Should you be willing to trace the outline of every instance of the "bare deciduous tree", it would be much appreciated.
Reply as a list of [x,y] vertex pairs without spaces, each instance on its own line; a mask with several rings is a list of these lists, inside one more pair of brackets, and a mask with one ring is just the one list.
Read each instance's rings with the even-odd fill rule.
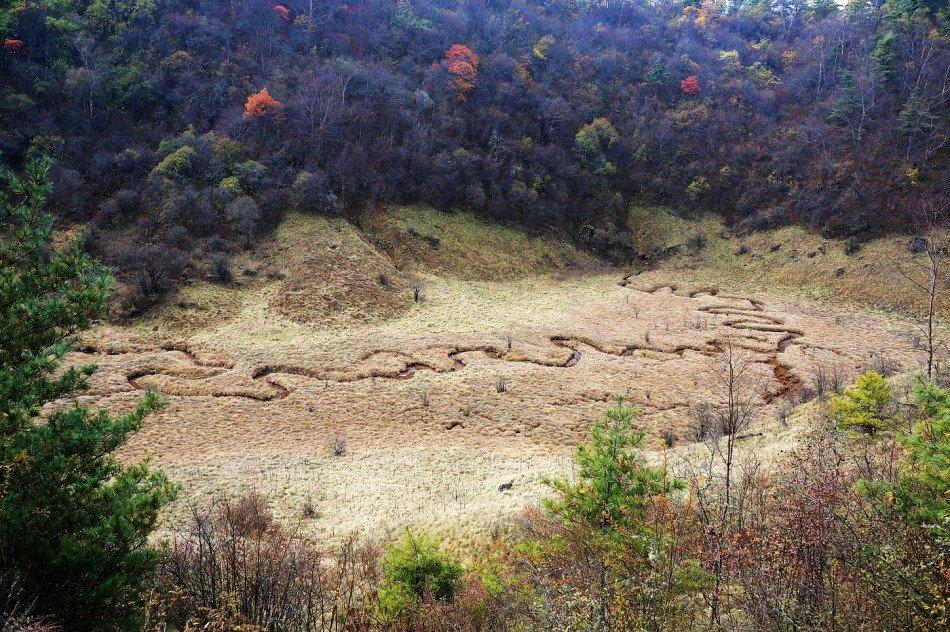
[[758,461],[747,459],[737,462],[736,443],[753,423],[762,407],[764,383],[756,369],[755,355],[726,340],[720,361],[707,374],[708,393],[706,401],[695,409],[698,436],[704,439],[707,450],[693,479],[696,483],[696,510],[702,525],[702,543],[708,571],[712,576],[712,584],[705,594],[709,608],[711,625],[720,626],[724,610],[729,609],[729,597],[725,589],[730,583],[730,558],[734,534],[742,528],[750,493],[760,475]]
[[928,379],[936,379],[939,369],[939,355],[946,343],[936,327],[937,309],[946,287],[947,282],[943,259],[950,250],[950,230],[941,225],[941,211],[937,204],[927,203],[916,213],[916,223],[919,233],[914,242],[920,243],[918,248],[911,247],[911,253],[903,260],[893,260],[893,266],[902,281],[922,295],[924,304],[923,315],[918,325],[926,356],[926,369]]

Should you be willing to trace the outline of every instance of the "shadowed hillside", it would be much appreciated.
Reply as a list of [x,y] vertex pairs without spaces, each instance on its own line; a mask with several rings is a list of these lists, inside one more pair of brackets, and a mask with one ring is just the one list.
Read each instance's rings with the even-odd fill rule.
[[859,241],[897,230],[915,231],[921,217],[946,218],[948,53],[946,7],[926,0],[849,3],[844,9],[829,1],[767,3],[507,1],[486,3],[431,0],[282,3],[205,0],[126,3],[68,0],[53,3],[7,2],[0,9],[0,152],[15,169],[44,154],[53,160],[51,204],[62,223],[83,223],[88,249],[115,269],[129,288],[114,297],[115,316],[137,315],[179,284],[260,241],[290,209],[356,221],[382,204],[423,203],[443,210],[458,209],[495,222],[563,236],[581,249],[619,263],[638,255],[624,224],[630,202],[658,203],[681,212],[717,212],[734,233],[792,224]]

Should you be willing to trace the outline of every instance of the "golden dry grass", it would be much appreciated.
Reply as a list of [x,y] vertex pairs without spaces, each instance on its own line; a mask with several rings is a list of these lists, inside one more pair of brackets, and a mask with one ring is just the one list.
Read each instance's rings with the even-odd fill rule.
[[[726,245],[709,245],[704,268],[688,256],[670,260],[660,270],[630,275],[617,271],[566,275],[551,273],[571,258],[553,258],[547,275],[519,276],[501,245],[494,263],[471,259],[468,271],[453,258],[396,264],[342,220],[294,216],[245,265],[273,266],[277,275],[258,274],[228,289],[198,284],[181,294],[215,317],[188,316],[187,300],[129,328],[99,327],[72,360],[101,364],[83,401],[119,410],[130,408],[145,388],[165,393],[170,400],[120,452],[125,460],[145,458],[183,484],[183,494],[167,514],[172,525],[189,505],[217,494],[255,489],[271,497],[282,520],[300,521],[303,507],[311,503],[319,515],[302,523],[307,532],[332,538],[355,530],[384,537],[409,525],[442,533],[458,547],[469,547],[543,494],[542,477],[569,471],[571,452],[612,398],[622,396],[638,404],[652,458],[673,463],[692,454],[690,407],[703,399],[726,343],[741,345],[762,388],[763,410],[742,447],[766,459],[792,447],[815,406],[795,414],[786,428],[776,414],[786,395],[813,380],[818,367],[850,379],[878,360],[875,354],[883,348],[901,371],[917,370],[921,360],[900,317],[809,298],[770,281],[782,269],[777,264],[757,277],[725,259]],[[449,255],[448,235],[494,233],[494,229],[460,216],[445,216],[439,258]],[[523,236],[510,241],[519,248],[535,247],[523,271],[534,271],[551,252],[572,253],[568,244],[535,241]],[[421,303],[412,302],[406,286],[411,269],[424,280]],[[381,269],[398,282],[382,291],[367,289]],[[353,294],[354,311],[334,318],[335,305]],[[346,439],[346,455],[333,456],[329,441]],[[471,280],[488,270],[508,278],[502,281]],[[674,436],[678,446],[667,453],[660,434]]]
[[326,325],[336,323],[371,322],[391,317],[405,310],[411,301],[408,276],[394,266],[391,260],[377,251],[358,230],[344,220],[294,215],[281,224],[274,237],[258,249],[279,265],[285,276],[269,304],[277,313],[295,322]]
[[[691,221],[678,218],[661,208],[636,207],[631,214],[631,225],[634,232],[633,245],[639,252],[660,251],[675,246],[680,246],[673,256],[659,267],[674,274],[681,269],[689,269],[694,277],[731,288],[749,287],[783,292],[834,303],[853,303],[884,311],[919,312],[924,308],[924,297],[900,276],[897,267],[914,270],[913,262],[921,263],[923,256],[908,253],[909,236],[892,236],[863,243],[856,253],[846,254],[846,241],[826,238],[797,226],[759,232],[740,237],[732,236],[717,217]],[[688,240],[700,232],[708,239],[707,245],[697,253],[690,252]],[[950,318],[950,301],[943,301],[937,306],[942,319]],[[737,254],[743,244],[748,250],[747,254]]]
[[144,332],[150,332],[157,335],[179,335],[200,330],[226,321],[239,309],[242,302],[241,290],[247,288],[233,287],[224,287],[200,281],[186,286],[176,293],[174,299],[152,311],[136,323],[137,328]]
[[376,211],[360,221],[367,236],[401,268],[418,272],[452,277],[461,279],[502,280],[520,278],[530,275],[546,273],[558,268],[584,265],[594,262],[591,256],[578,250],[566,242],[548,237],[529,236],[523,232],[489,224],[465,212],[449,214],[424,206],[396,206]]

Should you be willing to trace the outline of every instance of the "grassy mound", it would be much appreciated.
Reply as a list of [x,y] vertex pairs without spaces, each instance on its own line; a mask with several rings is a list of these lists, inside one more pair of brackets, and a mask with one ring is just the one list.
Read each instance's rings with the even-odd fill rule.
[[506,280],[546,273],[565,267],[594,263],[593,258],[565,241],[550,237],[533,237],[522,232],[487,223],[467,213],[445,213],[425,206],[395,206],[365,217],[362,222],[366,236],[393,260],[400,269],[444,275],[467,280]]
[[389,258],[381,253],[353,226],[344,220],[310,216],[292,215],[283,222],[267,246],[267,255],[284,276],[269,304],[270,308],[290,320],[300,323],[325,325],[343,322],[373,322],[391,317],[407,309],[412,302],[411,279],[407,274],[397,269]]

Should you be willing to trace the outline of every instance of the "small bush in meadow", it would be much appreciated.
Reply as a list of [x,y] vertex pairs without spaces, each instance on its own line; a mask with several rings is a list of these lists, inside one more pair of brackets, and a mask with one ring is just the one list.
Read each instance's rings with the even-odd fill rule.
[[872,432],[889,428],[892,424],[892,409],[893,393],[883,376],[876,372],[870,371],[857,379],[853,388],[848,389],[840,396],[832,397],[829,410],[832,419],[842,428],[861,430]]
[[425,597],[430,596],[437,601],[450,602],[454,600],[462,574],[462,568],[459,561],[445,554],[436,540],[407,533],[406,537],[391,547],[386,553],[382,561],[383,579],[379,589],[379,604],[383,618],[390,619],[406,615],[415,609]]

